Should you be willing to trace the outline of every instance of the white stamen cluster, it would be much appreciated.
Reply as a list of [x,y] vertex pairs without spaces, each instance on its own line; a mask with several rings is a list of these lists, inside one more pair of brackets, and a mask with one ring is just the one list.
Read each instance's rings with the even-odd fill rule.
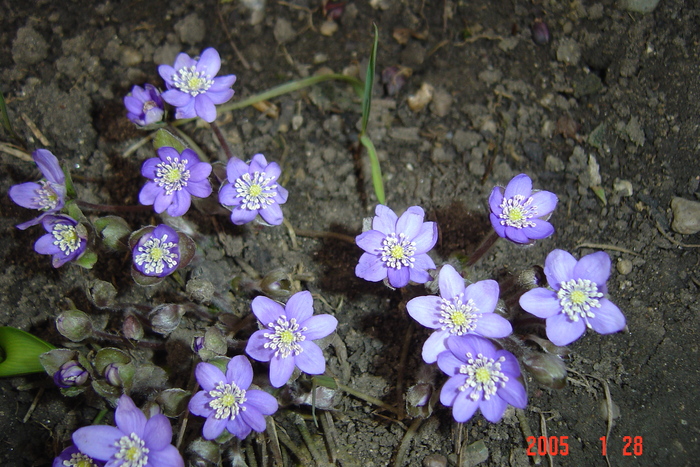
[[410,241],[404,233],[400,233],[397,238],[396,233],[391,233],[382,240],[382,247],[380,251],[381,259],[387,267],[398,269],[405,267],[413,267],[415,260],[413,256],[416,250],[415,246],[415,242]]
[[526,227],[532,227],[535,225],[530,219],[537,217],[537,207],[533,205],[533,197],[528,197],[526,201],[523,195],[516,195],[511,198],[504,198],[499,207],[503,210],[499,215],[501,225],[509,226],[520,229]]
[[59,223],[54,225],[51,233],[55,240],[54,240],[53,244],[59,247],[59,248],[66,256],[76,251],[80,246],[81,240],[75,227],[69,224]]
[[291,355],[295,356],[300,354],[303,350],[299,343],[305,340],[306,336],[302,334],[307,330],[306,326],[300,329],[295,317],[288,321],[285,315],[281,315],[275,323],[270,323],[266,326],[273,332],[267,333],[263,336],[271,340],[263,345],[267,348],[275,350],[275,358],[280,354],[282,358],[286,358]]
[[213,85],[214,81],[208,76],[206,76],[204,71],[196,71],[196,66],[194,66],[180,68],[172,77],[173,85],[178,89],[194,97],[205,92]]
[[169,155],[166,161],[161,161],[156,167],[156,175],[154,181],[157,185],[165,190],[166,195],[171,195],[173,192],[178,191],[185,187],[190,177],[190,171],[186,169],[187,159],[180,160],[177,156],[173,160]]
[[145,264],[144,271],[147,274],[161,274],[167,265],[168,269],[176,266],[180,256],[172,250],[177,244],[173,242],[167,242],[168,234],[163,234],[162,238],[152,237],[142,245],[138,247],[139,254],[134,258],[134,262],[141,267]]
[[246,400],[246,391],[240,388],[233,382],[229,383],[219,382],[215,389],[209,391],[209,395],[214,399],[209,402],[209,406],[215,410],[215,418],[220,419],[229,419],[233,420],[241,411],[245,411],[246,407],[242,405]]
[[59,196],[54,189],[50,186],[49,182],[43,180],[38,183],[42,186],[34,191],[36,195],[32,200],[39,205],[38,209],[44,211],[48,211],[56,208],[58,204],[59,200]]
[[236,190],[237,196],[243,199],[240,205],[241,209],[256,211],[267,207],[274,203],[274,197],[278,194],[275,190],[278,185],[271,182],[276,178],[273,176],[267,178],[265,172],[256,172],[252,175],[246,172],[233,183]]
[[441,299],[440,310],[441,317],[439,321],[442,326],[442,330],[447,330],[454,335],[463,335],[472,332],[476,329],[477,315],[479,311],[472,299],[469,299],[466,304],[462,302],[463,294],[459,294],[451,300]]
[[117,460],[123,460],[119,467],[143,467],[147,465],[148,461],[148,455],[149,449],[145,447],[145,442],[134,433],[130,433],[132,435],[124,436],[115,443],[115,447],[118,449],[114,456]]
[[471,353],[466,353],[467,364],[460,366],[460,374],[467,375],[467,379],[464,385],[458,387],[461,392],[469,389],[473,389],[470,398],[475,401],[478,400],[482,391],[484,395],[484,400],[489,400],[491,396],[497,392],[498,386],[505,387],[506,383],[509,379],[501,370],[501,363],[505,361],[505,357],[501,357],[497,360],[478,354],[475,359]]
[[91,458],[86,455],[82,453],[73,453],[70,459],[62,461],[62,465],[66,467],[91,467],[96,465]]
[[605,295],[598,291],[597,284],[587,279],[573,279],[561,283],[557,294],[564,313],[574,322],[578,321],[579,317],[590,318],[594,318],[596,314],[590,309],[595,308],[600,308],[601,305],[598,299]]

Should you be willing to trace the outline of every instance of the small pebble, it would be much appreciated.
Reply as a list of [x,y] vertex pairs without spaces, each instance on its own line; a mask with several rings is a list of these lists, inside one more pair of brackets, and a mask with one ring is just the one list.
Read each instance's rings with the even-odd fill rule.
[[423,467],[447,467],[447,458],[440,454],[435,453],[429,455],[424,458],[422,463]]
[[617,262],[616,267],[617,271],[622,275],[626,275],[630,273],[633,269],[633,265],[631,261],[627,259],[621,259]]
[[675,232],[686,235],[696,233],[700,231],[700,202],[685,199],[678,197],[674,197],[671,202],[671,206],[673,213],[673,222],[671,227]]
[[321,24],[320,29],[320,33],[325,36],[332,36],[338,29],[338,24],[332,20],[328,20]]

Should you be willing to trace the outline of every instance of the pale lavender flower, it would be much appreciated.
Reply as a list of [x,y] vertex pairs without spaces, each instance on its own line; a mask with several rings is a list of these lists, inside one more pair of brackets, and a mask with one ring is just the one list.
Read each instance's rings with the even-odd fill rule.
[[137,85],[134,85],[129,95],[125,96],[123,101],[127,111],[127,118],[138,126],[148,126],[162,121],[164,114],[164,103],[159,90],[154,86],[150,84],[146,84],[143,88]]
[[454,419],[458,422],[465,422],[471,418],[478,408],[488,421],[495,423],[501,420],[508,404],[523,410],[527,404],[527,394],[520,378],[520,369],[516,358],[508,351],[498,349],[487,339],[472,335],[449,337],[447,341],[448,350],[438,355],[437,361],[439,368],[450,377],[441,390],[440,399],[443,405],[452,407]]
[[423,343],[422,356],[426,363],[434,363],[441,352],[447,350],[446,343],[448,337],[452,335],[458,336],[472,334],[492,338],[500,338],[508,336],[513,330],[509,321],[494,312],[499,296],[499,287],[497,281],[491,280],[478,281],[466,287],[462,276],[450,265],[444,265],[439,274],[439,286],[440,296],[422,296],[411,299],[406,305],[409,315],[424,326],[437,330]]
[[32,154],[34,160],[45,179],[35,182],[28,182],[12,186],[8,193],[10,197],[16,204],[29,209],[34,209],[44,212],[41,216],[16,226],[23,231],[29,227],[40,223],[45,214],[57,212],[64,206],[66,194],[65,176],[56,157],[49,150],[39,149]]
[[174,66],[166,65],[159,65],[158,72],[166,83],[167,89],[162,95],[163,100],[176,107],[175,119],[181,119],[199,117],[210,123],[214,121],[217,115],[215,104],[222,104],[230,100],[234,93],[231,87],[236,81],[236,75],[228,75],[214,78],[221,67],[220,54],[213,48],[208,48],[203,51],[199,60],[193,59],[185,53],[180,53],[176,58]]
[[105,465],[104,462],[97,461],[94,459],[84,454],[76,447],[72,445],[61,452],[59,456],[54,459],[52,467],[101,467]]
[[337,319],[330,315],[324,314],[313,316],[313,299],[310,292],[304,291],[293,295],[284,307],[278,303],[266,297],[258,296],[252,302],[253,313],[266,328],[255,332],[250,338],[245,351],[253,359],[264,362],[270,362],[270,381],[273,387],[280,387],[288,381],[296,367],[308,374],[317,375],[325,372],[325,359],[321,348],[311,341],[325,337],[333,332],[337,326]]
[[118,402],[115,414],[116,427],[104,425],[94,425],[80,428],[74,432],[72,437],[75,445],[81,452],[94,459],[108,462],[109,467],[184,467],[184,460],[176,448],[171,444],[172,436],[172,428],[167,417],[161,414],[156,414],[147,419],[143,412],[137,408],[131,398],[126,395],[122,395]]
[[140,237],[133,249],[133,261],[135,269],[145,276],[164,277],[170,274],[177,269],[180,260],[179,243],[179,237],[176,231],[167,225],[161,224],[153,229],[150,233],[146,233]]
[[181,154],[174,148],[165,146],[158,149],[158,157],[148,159],[143,163],[141,171],[142,175],[150,180],[143,187],[139,195],[139,202],[144,205],[153,205],[156,213],[161,213],[166,210],[169,215],[175,217],[181,216],[189,210],[191,203],[191,196],[206,198],[211,194],[212,188],[208,179],[212,169],[209,163],[200,161],[196,153],[188,148],[184,149]]
[[427,270],[436,268],[434,262],[426,253],[435,246],[438,236],[436,222],[424,222],[424,210],[418,206],[409,207],[399,218],[389,207],[380,204],[376,208],[371,230],[364,232],[356,237],[356,243],[364,251],[355,270],[357,276],[371,282],[377,282],[386,279],[393,288],[405,287],[409,282],[422,283],[429,281],[431,277]]
[[252,430],[262,432],[266,429],[265,415],[271,415],[276,412],[278,405],[277,400],[271,395],[261,390],[249,389],[253,376],[252,366],[245,356],[240,355],[232,358],[227,365],[227,370],[225,375],[220,369],[210,363],[200,362],[195,369],[195,376],[203,390],[196,393],[189,402],[189,409],[192,414],[207,418],[203,428],[203,435],[205,439],[211,440],[217,438],[225,429],[240,439],[245,439]]
[[61,366],[57,372],[53,375],[54,383],[61,388],[65,388],[83,385],[88,380],[89,374],[85,368],[81,366],[79,362],[74,360],[69,360]]
[[34,247],[35,251],[40,254],[52,255],[52,265],[56,268],[60,267],[67,262],[72,261],[78,258],[85,252],[87,245],[87,232],[84,226],[80,224],[69,216],[61,215],[49,215],[42,217],[42,224],[44,228],[48,233],[38,239]]
[[274,162],[268,163],[263,154],[255,154],[249,164],[235,157],[230,159],[227,164],[227,182],[221,188],[219,195],[220,203],[231,210],[231,219],[234,224],[241,225],[251,221],[259,214],[266,223],[272,225],[281,225],[283,218],[283,214],[279,205],[286,203],[288,196],[288,191],[277,183],[281,170],[280,166]]
[[557,196],[548,191],[532,191],[532,180],[525,174],[519,174],[510,181],[504,191],[503,187],[494,187],[489,198],[491,224],[499,236],[520,244],[531,244],[534,240],[546,238],[554,233],[554,228],[547,220],[555,208],[558,201]]
[[546,331],[548,339],[557,346],[565,346],[581,337],[588,327],[601,334],[615,333],[624,329],[627,320],[617,306],[605,297],[607,290],[606,282],[610,275],[611,263],[609,255],[602,251],[586,255],[578,261],[568,252],[556,248],[547,256],[544,271],[549,285],[553,290],[545,288],[535,288],[522,295],[519,303],[525,311],[546,320]]

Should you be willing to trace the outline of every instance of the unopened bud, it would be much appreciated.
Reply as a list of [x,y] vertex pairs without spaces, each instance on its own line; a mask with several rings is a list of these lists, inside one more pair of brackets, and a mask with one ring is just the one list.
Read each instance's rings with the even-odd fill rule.
[[78,361],[72,360],[63,364],[57,372],[52,376],[56,385],[62,388],[66,388],[85,384],[89,376],[89,374],[86,369],[82,367]]
[[543,268],[539,265],[535,265],[528,269],[522,271],[518,277],[518,283],[526,290],[530,290],[539,287],[545,287],[547,283]]
[[210,303],[215,292],[215,288],[211,282],[207,280],[197,278],[193,278],[188,281],[186,285],[186,291],[192,301],[199,303],[207,304]]
[[171,388],[163,391],[157,396],[156,400],[161,407],[165,415],[169,417],[176,417],[183,413],[187,409],[187,405],[189,400],[190,392],[179,388]]
[[417,417],[428,418],[432,413],[435,401],[433,396],[439,394],[434,391],[433,385],[428,383],[418,383],[408,389],[406,396],[406,412],[412,417]]
[[551,38],[549,30],[547,25],[541,18],[536,18],[531,27],[532,38],[534,42],[538,45],[545,45],[550,42]]
[[290,296],[292,284],[288,274],[282,269],[276,269],[267,274],[260,282],[260,287],[263,293],[269,297],[277,300],[286,298]]
[[96,306],[103,309],[112,307],[115,301],[117,294],[117,290],[111,283],[97,279],[90,281],[87,285],[86,293],[90,301]]
[[182,305],[172,304],[166,304],[155,307],[151,312],[149,317],[152,328],[157,333],[166,335],[169,334],[177,328],[186,311],[186,307]]
[[109,363],[104,371],[105,380],[111,385],[117,387],[122,387],[126,389],[130,389],[132,384],[133,378],[135,371],[133,364],[129,363]]
[[204,347],[205,343],[204,336],[196,336],[193,340],[192,345],[192,349],[195,353],[199,353]]
[[126,338],[139,341],[138,340],[142,339],[144,335],[144,331],[140,321],[135,316],[131,315],[127,315],[122,325],[122,332]]
[[204,361],[208,361],[217,356],[225,355],[228,349],[228,345],[225,337],[221,331],[214,327],[209,327],[206,331],[204,336],[196,338],[193,344],[193,348]]
[[74,342],[79,342],[90,336],[93,328],[90,318],[86,313],[76,309],[73,309],[62,312],[56,319],[56,326],[59,333],[68,339]]
[[537,382],[554,389],[561,389],[566,386],[567,374],[565,363],[558,356],[551,354],[539,352],[529,352],[523,356],[521,361],[528,371],[534,378]]
[[113,386],[118,387],[122,386],[123,381],[119,374],[119,366],[122,364],[115,363],[111,363],[106,366],[104,373],[104,377],[109,384]]

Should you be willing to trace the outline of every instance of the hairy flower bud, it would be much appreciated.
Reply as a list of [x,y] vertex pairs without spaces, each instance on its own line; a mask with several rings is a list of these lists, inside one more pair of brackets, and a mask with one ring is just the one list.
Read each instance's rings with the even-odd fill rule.
[[135,316],[130,314],[131,315],[127,315],[122,325],[122,331],[124,336],[129,339],[135,340],[139,340],[143,338],[144,334],[143,326],[139,320]]
[[285,299],[289,297],[291,293],[292,284],[289,275],[282,269],[275,269],[266,275],[262,280],[260,284],[261,291],[266,295],[276,300]]
[[561,389],[566,385],[567,375],[566,366],[562,359],[555,355],[541,352],[528,352],[523,356],[521,361],[531,375],[540,383],[554,389]]
[[169,304],[164,304],[156,307],[152,310],[149,317],[153,331],[166,335],[172,332],[178,327],[182,317],[185,313],[186,309],[185,305]]
[[208,361],[217,356],[225,355],[228,349],[228,345],[225,337],[221,331],[214,327],[209,327],[206,331],[204,336],[196,337],[193,342],[192,348],[200,357],[204,361]]
[[210,281],[198,278],[193,278],[188,281],[186,285],[186,290],[191,300],[200,303],[206,304],[210,303],[215,292],[214,286]]
[[68,339],[74,342],[80,342],[91,335],[92,327],[92,323],[90,317],[85,313],[76,309],[72,309],[62,312],[56,319],[56,326],[59,333]]
[[74,359],[63,364],[57,372],[53,374],[54,383],[59,387],[64,388],[84,385],[89,377],[89,374],[86,369],[81,366],[79,362]]
[[97,307],[103,309],[112,307],[115,301],[117,290],[111,283],[97,279],[91,281],[87,284],[86,291],[89,300]]

